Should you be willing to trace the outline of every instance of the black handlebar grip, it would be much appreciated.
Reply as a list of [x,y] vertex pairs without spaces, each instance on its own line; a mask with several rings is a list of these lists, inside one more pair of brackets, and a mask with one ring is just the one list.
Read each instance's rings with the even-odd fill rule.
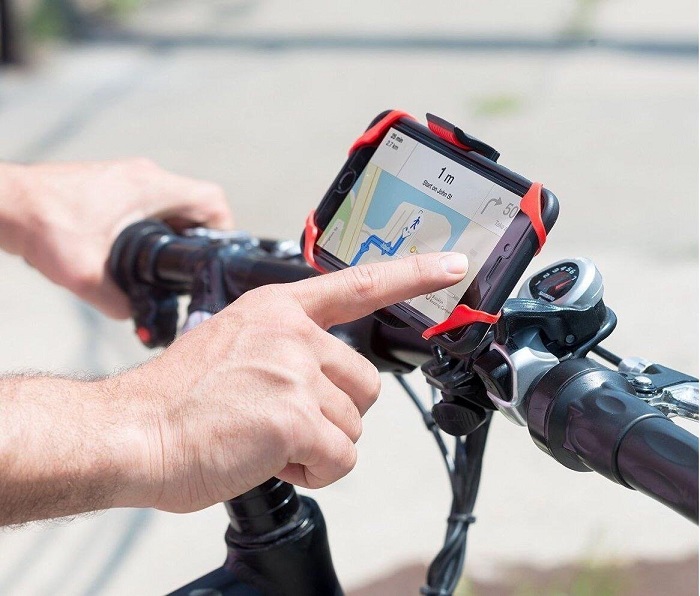
[[659,501],[694,522],[698,523],[698,438],[675,424],[656,409],[639,399],[630,384],[617,372],[607,369],[588,359],[571,359],[556,366],[545,374],[528,396],[528,425],[532,438],[541,449],[569,468],[579,471],[595,471],[624,486],[638,490]]
[[617,455],[617,464],[620,475],[627,485],[659,501],[698,524],[698,438],[666,418],[647,418],[632,426],[622,439]]

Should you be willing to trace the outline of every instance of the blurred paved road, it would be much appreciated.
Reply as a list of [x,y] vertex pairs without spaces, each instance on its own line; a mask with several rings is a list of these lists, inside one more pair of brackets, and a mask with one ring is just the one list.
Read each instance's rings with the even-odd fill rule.
[[[56,48],[29,72],[0,74],[0,157],[7,159],[83,159],[145,154],[180,172],[216,180],[226,187],[241,227],[262,235],[297,238],[307,212],[316,205],[342,161],[348,144],[377,112],[389,107],[440,114],[500,149],[502,163],[529,177],[543,180],[561,199],[561,217],[535,267],[578,253],[595,259],[606,280],[606,301],[620,316],[620,326],[607,345],[622,354],[638,354],[697,374],[698,79],[696,3],[688,0],[626,2],[540,1],[526,3],[372,2],[366,0],[332,5],[310,0],[287,3],[280,1],[155,2],[133,16],[126,34],[72,48]],[[573,474],[541,455],[524,431],[498,418],[489,439],[475,527],[470,531],[469,572],[484,576],[510,561],[549,564],[579,558],[672,558],[698,549],[696,528],[652,502],[591,475]],[[66,525],[37,526],[0,534],[0,594],[163,593],[214,567],[223,560],[224,508],[216,507],[187,517],[152,512],[114,511]],[[315,493],[325,512],[339,575],[351,587],[409,560],[427,562],[441,544],[449,492],[434,446],[407,400],[387,377],[381,401],[367,417],[357,471],[336,485]],[[108,371],[148,357],[135,343],[128,325],[105,321],[14,259],[0,255],[6,293],[0,299],[5,316],[0,361],[4,370]],[[573,32],[598,44],[561,43]]]

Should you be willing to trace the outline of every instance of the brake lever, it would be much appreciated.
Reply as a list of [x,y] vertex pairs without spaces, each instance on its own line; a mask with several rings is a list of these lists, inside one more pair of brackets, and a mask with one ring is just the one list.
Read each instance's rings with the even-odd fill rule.
[[637,357],[629,357],[622,360],[618,366],[618,370],[632,385],[639,398],[669,417],[679,416],[691,420],[698,421],[698,379],[662,365]]

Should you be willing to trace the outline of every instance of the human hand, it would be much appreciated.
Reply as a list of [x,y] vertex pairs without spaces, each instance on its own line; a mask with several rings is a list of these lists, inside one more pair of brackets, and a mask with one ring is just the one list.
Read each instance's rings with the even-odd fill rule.
[[97,162],[53,163],[24,166],[0,165],[0,201],[0,245],[5,250],[22,256],[28,263],[54,282],[66,288],[113,318],[128,318],[130,311],[127,298],[111,279],[106,270],[106,262],[113,242],[121,230],[134,221],[150,217],[168,220],[174,227],[182,227],[187,223],[229,229],[233,222],[222,190],[214,184],[175,175],[144,159]]
[[275,476],[302,487],[317,488],[331,483],[348,473],[356,463],[355,443],[361,435],[361,417],[379,396],[380,382],[378,371],[369,361],[326,331],[329,327],[363,317],[387,305],[453,285],[463,279],[467,269],[466,256],[450,253],[413,256],[389,262],[364,265],[290,284],[267,286],[248,292],[224,310],[180,338],[154,360],[105,382],[113,393],[134,395],[133,406],[146,412],[145,419],[151,421],[146,441],[133,441],[133,445],[149,445],[141,466],[135,466],[133,474],[140,480],[128,483],[115,505],[152,506],[169,511],[188,513],[234,497]]

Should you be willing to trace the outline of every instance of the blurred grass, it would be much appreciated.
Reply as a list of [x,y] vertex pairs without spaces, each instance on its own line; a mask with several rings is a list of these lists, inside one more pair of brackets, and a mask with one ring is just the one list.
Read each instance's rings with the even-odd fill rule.
[[31,13],[28,22],[28,30],[31,37],[38,40],[42,40],[66,37],[68,33],[67,23],[59,3],[46,0],[42,0]]
[[565,24],[562,31],[563,36],[568,37],[583,37],[591,35],[594,29],[594,22],[598,7],[603,0],[577,0],[570,19]]
[[[628,595],[632,593],[626,577],[627,570],[614,565],[600,564],[592,562],[585,562],[560,573],[543,573],[537,577],[523,577],[517,572],[511,575],[507,584],[510,588],[507,592],[515,596],[617,596]],[[484,592],[476,587],[467,577],[463,575],[455,591],[454,596],[481,596]]]
[[626,584],[624,572],[613,567],[592,565],[583,568],[569,579],[554,579],[544,585],[524,584],[514,593],[518,596],[619,596],[623,594],[629,594]]
[[117,19],[124,16],[139,6],[143,0],[103,0],[89,10],[73,0],[39,0],[33,7],[27,20],[27,29],[31,38],[37,41],[64,39],[72,40],[86,37],[91,27],[98,23],[103,24],[111,19]]
[[506,93],[501,93],[482,97],[477,99],[473,102],[472,109],[475,116],[480,117],[500,117],[512,115],[521,112],[525,104],[522,96],[516,94]]
[[118,16],[126,14],[138,7],[141,3],[141,0],[107,0],[105,3],[107,11],[113,15]]

